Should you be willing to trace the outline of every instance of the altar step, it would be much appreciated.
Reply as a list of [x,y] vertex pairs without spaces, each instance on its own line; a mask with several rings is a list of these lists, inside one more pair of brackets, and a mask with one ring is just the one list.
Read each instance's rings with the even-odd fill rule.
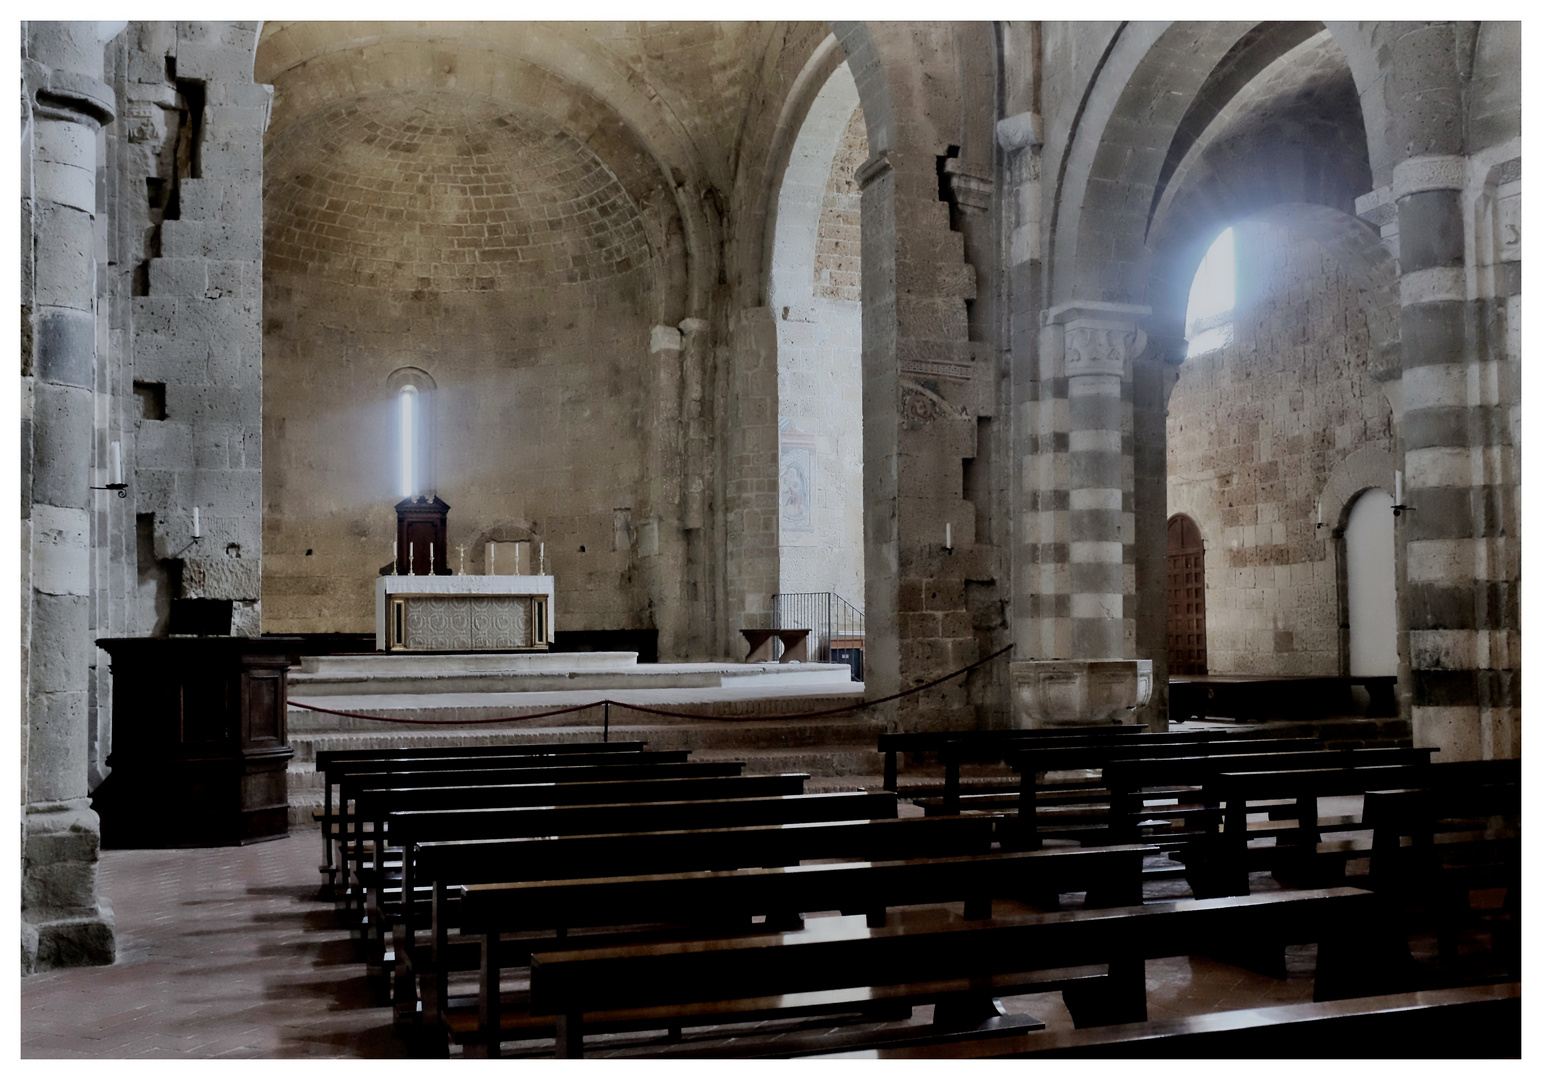
[[[694,760],[743,760],[746,774],[809,772],[808,791],[861,791],[881,785],[882,760],[875,747],[883,723],[860,713],[799,717],[860,703],[866,692],[843,665],[796,665],[805,669],[838,668],[844,681],[834,682],[822,671],[789,672],[781,684],[732,671],[761,665],[718,665],[638,665],[631,674],[677,678],[681,672],[645,672],[641,668],[717,668],[718,685],[657,686],[647,689],[600,687],[595,689],[530,692],[427,692],[432,683],[422,682],[417,693],[358,693],[378,683],[354,684],[352,693],[318,693],[293,687],[290,698],[341,711],[433,721],[409,724],[320,713],[290,705],[288,738],[295,752],[289,768],[290,825],[309,823],[311,809],[323,801],[321,779],[313,769],[318,750],[424,745],[475,745],[551,741],[589,741],[604,738],[606,715],[602,707],[524,722],[517,717],[610,699],[609,739],[644,741],[650,749],[686,749]],[[313,673],[347,677],[345,665],[313,665]],[[624,702],[686,715],[658,716],[627,709]]]

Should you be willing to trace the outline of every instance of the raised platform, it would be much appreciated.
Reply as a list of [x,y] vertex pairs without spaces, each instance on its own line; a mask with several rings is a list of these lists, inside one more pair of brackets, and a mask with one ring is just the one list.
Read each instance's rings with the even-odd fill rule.
[[302,658],[300,668],[289,675],[290,696],[295,698],[395,694],[519,694],[548,691],[584,691],[601,698],[611,691],[722,688],[762,694],[863,693],[863,684],[852,681],[847,664],[707,663],[638,664],[636,652],[410,654],[380,653]]

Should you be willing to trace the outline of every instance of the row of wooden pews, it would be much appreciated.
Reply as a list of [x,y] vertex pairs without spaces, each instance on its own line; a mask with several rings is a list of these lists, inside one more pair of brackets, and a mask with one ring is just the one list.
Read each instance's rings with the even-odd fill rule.
[[[733,1053],[790,1055],[853,1047],[950,1046],[969,1057],[1028,1038],[1037,1021],[1004,1014],[1002,996],[1059,990],[1079,1029],[1145,1028],[1145,960],[1200,952],[1275,967],[1286,944],[1317,943],[1320,1001],[1412,987],[1402,903],[1390,908],[1393,887],[1417,892],[1433,844],[1459,842],[1430,817],[1438,799],[1394,792],[1374,801],[1381,819],[1426,815],[1411,836],[1380,864],[1382,891],[1325,881],[1325,887],[1246,895],[1246,873],[1275,866],[1260,849],[1326,850],[1356,835],[1322,841],[1321,833],[1359,822],[1322,822],[1300,792],[1263,795],[1235,787],[1238,776],[1310,773],[1409,779],[1435,776],[1427,752],[1326,751],[1309,742],[1100,730],[1046,734],[989,733],[991,747],[1023,769],[1018,791],[979,796],[944,791],[925,817],[900,817],[897,792],[803,794],[804,775],[744,776],[741,763],[699,763],[632,744],[565,744],[350,752],[317,761],[327,780],[322,875],[411,1044],[427,1054],[499,1055],[507,1041],[579,1057],[595,1035],[720,1025],[813,1016],[849,1022],[815,1038],[735,1043]],[[1242,866],[1244,887],[1196,899],[1142,903],[1146,867],[1162,851],[1189,861],[1192,878],[1220,883]],[[1485,827],[1464,832],[1467,854],[1499,861],[1467,881],[1505,881],[1511,833],[1493,818],[1509,805],[1490,782],[1458,807],[1470,814],[1499,805]],[[957,761],[982,750],[982,733],[939,733]],[[1518,944],[1518,905],[1501,905],[1505,933]],[[931,1025],[901,1024],[919,1004],[934,1007]],[[692,1053],[689,1042],[663,1047],[643,1042],[644,1053]],[[1439,857],[1453,891],[1461,881],[1449,858]],[[1241,865],[1230,862],[1236,838],[1245,837]],[[1079,907],[1059,909],[1065,894],[1085,896]],[[1513,849],[1518,868],[1518,794]],[[1100,775],[1065,778],[1071,768]]]

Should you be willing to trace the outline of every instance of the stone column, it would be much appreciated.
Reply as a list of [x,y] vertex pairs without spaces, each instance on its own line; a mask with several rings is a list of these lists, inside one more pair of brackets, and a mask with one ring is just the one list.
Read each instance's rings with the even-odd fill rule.
[[111,909],[96,893],[99,824],[88,798],[88,697],[90,656],[90,483],[96,355],[95,220],[98,129],[114,116],[114,94],[102,80],[103,45],[123,24],[33,22],[24,29],[32,95],[33,245],[36,255],[33,282],[33,455],[31,521],[31,649],[27,675],[28,731],[23,793],[22,898],[23,970],[114,961],[115,942]]
[[1401,275],[1401,334],[1404,404],[1405,510],[1398,521],[1406,542],[1408,627],[1412,683],[1411,717],[1415,744],[1440,747],[1443,760],[1519,755],[1519,657],[1519,583],[1508,576],[1508,545],[1518,542],[1518,524],[1504,514],[1508,455],[1502,406],[1493,399],[1501,361],[1480,353],[1480,305],[1469,290],[1462,200],[1469,165],[1462,153],[1462,28],[1453,24],[1412,25],[1394,40],[1397,142],[1410,155],[1393,169]]
[[1045,312],[1041,354],[1048,363],[1063,356],[1067,429],[1065,487],[1068,524],[1066,547],[1070,656],[1013,663],[1013,679],[1018,689],[1019,723],[1029,727],[1048,722],[1097,722],[1125,718],[1151,696],[1151,661],[1132,659],[1135,646],[1135,537],[1134,460],[1125,434],[1132,428],[1134,357],[1145,348],[1145,335],[1137,321],[1150,316],[1149,308],[1101,302],[1065,304]]
[[729,329],[734,367],[733,394],[722,421],[726,448],[724,506],[726,541],[725,622],[722,626],[720,647],[728,657],[743,658],[744,640],[738,631],[745,627],[770,627],[772,614],[771,598],[779,586],[776,331],[770,308],[756,306],[736,312]]

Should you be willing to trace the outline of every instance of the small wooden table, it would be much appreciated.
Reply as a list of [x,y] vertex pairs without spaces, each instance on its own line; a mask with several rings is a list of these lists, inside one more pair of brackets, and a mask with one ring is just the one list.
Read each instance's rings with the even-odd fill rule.
[[741,629],[750,648],[745,663],[769,662],[775,659],[772,640],[780,640],[783,646],[783,652],[779,662],[808,662],[807,639],[812,631],[808,629],[796,629],[779,628],[775,629]]

